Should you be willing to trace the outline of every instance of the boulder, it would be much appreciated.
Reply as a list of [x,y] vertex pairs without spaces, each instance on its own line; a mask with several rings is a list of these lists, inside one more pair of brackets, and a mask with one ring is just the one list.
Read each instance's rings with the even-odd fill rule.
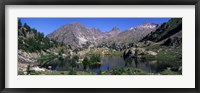
[[131,49],[126,49],[123,54],[123,59],[125,59],[135,57],[135,51],[134,51]]
[[178,37],[172,37],[174,38],[169,38],[165,41],[164,42],[162,45],[174,47],[176,47],[182,44],[182,38]]
[[[153,56],[157,55],[157,53],[153,51],[147,51],[143,48],[128,48],[130,49],[126,49],[123,53],[123,57],[124,59],[131,58],[139,57],[141,55],[145,55],[143,54],[149,55],[153,55]],[[136,55],[136,53],[137,53],[137,54]]]
[[154,55],[153,56],[157,55],[157,53],[153,51],[148,51],[146,52],[150,55]]
[[33,67],[32,66],[32,70],[39,72],[44,72],[46,69],[45,68]]

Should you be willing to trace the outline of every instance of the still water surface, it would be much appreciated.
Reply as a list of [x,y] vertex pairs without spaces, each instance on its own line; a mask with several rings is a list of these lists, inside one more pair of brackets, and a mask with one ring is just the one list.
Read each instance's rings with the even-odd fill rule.
[[[101,65],[99,65],[101,66],[88,70],[96,73],[100,73],[98,72],[102,71],[115,69],[129,67],[133,67],[141,69],[149,73],[156,73],[162,70],[167,68],[168,65],[163,62],[159,62],[155,60],[153,61],[149,61],[141,62],[137,60],[133,59],[131,59],[127,61],[127,60],[125,61],[122,57],[118,56],[105,56],[101,58]],[[56,66],[54,70],[59,70],[59,71],[64,70],[68,70],[71,69],[67,66],[66,66],[63,68],[59,66]],[[82,64],[78,65],[75,69],[78,71],[82,71],[84,70]]]
[[157,63],[158,65],[157,61],[141,62],[137,61],[139,60],[131,59],[127,61],[127,60],[125,61],[122,57],[118,56],[104,56],[106,57],[102,57],[101,60],[102,63],[100,68],[99,70],[98,68],[93,70],[93,71],[98,73],[100,69],[101,70],[102,71],[115,69],[129,67],[134,67],[139,68],[147,72],[152,73],[156,73],[157,71]]

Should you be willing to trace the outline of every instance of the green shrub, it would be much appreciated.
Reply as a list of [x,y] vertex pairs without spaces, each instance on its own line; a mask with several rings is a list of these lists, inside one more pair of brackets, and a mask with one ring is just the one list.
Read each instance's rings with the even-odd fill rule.
[[88,68],[90,64],[88,57],[85,57],[82,62],[83,66],[85,70],[88,70]]
[[51,54],[47,54],[49,55],[44,55],[38,58],[37,61],[41,63],[50,61],[58,57],[57,55]]
[[156,57],[152,55],[141,55],[140,61],[142,62],[151,61],[156,59]]
[[160,74],[165,75],[179,75],[180,73],[170,70],[167,69],[161,72],[160,73]]
[[69,75],[77,75],[77,72],[73,69],[71,69],[68,74]]
[[127,68],[122,68],[118,69],[108,70],[101,73],[104,75],[147,75],[148,73],[138,68],[129,67]]

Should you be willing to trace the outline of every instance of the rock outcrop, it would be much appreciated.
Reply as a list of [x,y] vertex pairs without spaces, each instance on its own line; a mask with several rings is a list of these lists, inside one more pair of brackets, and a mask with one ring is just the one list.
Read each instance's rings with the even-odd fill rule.
[[158,54],[156,52],[152,51],[148,51],[143,48],[128,48],[130,49],[126,49],[123,53],[123,57],[124,59],[131,58],[140,57],[140,55],[151,55],[155,56]]

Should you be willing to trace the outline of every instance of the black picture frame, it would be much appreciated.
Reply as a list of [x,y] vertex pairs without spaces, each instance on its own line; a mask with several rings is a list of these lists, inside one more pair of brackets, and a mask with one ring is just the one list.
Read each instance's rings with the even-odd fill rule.
[[[200,32],[200,0],[0,0],[0,46],[0,61],[1,59],[0,66],[0,89],[1,93],[55,93],[75,93],[79,92],[90,93],[96,92],[97,93],[113,93],[111,92],[120,93],[200,93],[200,85],[199,87],[200,81],[200,71],[199,56],[198,58],[199,52],[199,48],[200,42],[199,44],[200,35],[199,30]],[[144,88],[116,88],[112,89],[108,88],[95,88],[91,89],[87,88],[78,88],[80,89],[74,88],[49,88],[51,89],[45,88],[17,88],[5,88],[5,37],[5,6],[8,5],[195,5],[195,83],[195,88]]]

